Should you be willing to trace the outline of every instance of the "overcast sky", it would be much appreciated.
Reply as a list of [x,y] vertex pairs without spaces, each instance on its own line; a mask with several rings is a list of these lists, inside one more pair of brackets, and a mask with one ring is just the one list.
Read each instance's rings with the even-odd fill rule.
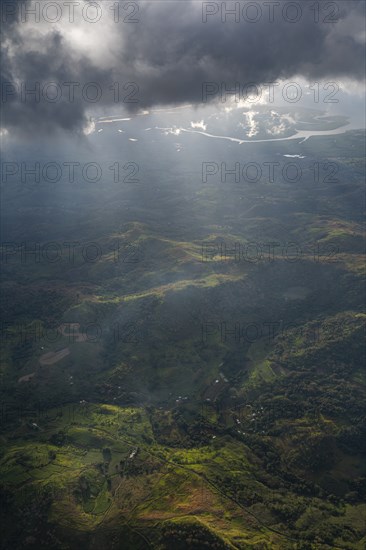
[[317,3],[301,0],[289,2],[283,0],[246,2],[202,2],[196,0],[120,2],[104,0],[95,3],[88,0],[66,1],[3,0],[1,4],[2,14],[2,51],[1,80],[3,113],[1,124],[3,134],[40,134],[63,130],[81,133],[87,129],[93,116],[119,111],[135,111],[166,105],[193,104],[201,107],[207,101],[221,101],[223,88],[232,89],[239,83],[241,92],[249,84],[264,85],[275,82],[321,83],[320,94],[329,81],[341,87],[341,95],[333,95],[339,101],[329,104],[330,109],[349,112],[361,108],[363,97],[365,30],[365,1],[355,0]]

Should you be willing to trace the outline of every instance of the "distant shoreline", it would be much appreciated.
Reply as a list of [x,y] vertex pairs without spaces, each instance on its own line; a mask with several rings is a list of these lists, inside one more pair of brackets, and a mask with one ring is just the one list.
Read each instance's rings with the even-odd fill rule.
[[[181,132],[200,134],[205,136],[219,139],[223,139],[238,143],[240,145],[244,143],[260,143],[285,141],[297,139],[302,139],[301,143],[308,140],[310,137],[319,136],[338,135],[343,134],[354,128],[350,128],[351,122],[345,125],[336,129],[330,130],[320,130],[317,132],[307,130],[297,131],[297,133],[291,136],[279,138],[259,139],[245,140],[237,138],[226,136],[222,136],[210,134],[206,132],[188,129],[180,128]],[[159,129],[164,129],[162,128],[156,128]]]

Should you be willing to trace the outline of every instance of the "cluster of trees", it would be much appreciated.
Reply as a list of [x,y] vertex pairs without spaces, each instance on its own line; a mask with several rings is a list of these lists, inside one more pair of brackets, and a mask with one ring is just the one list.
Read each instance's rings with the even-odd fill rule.
[[194,524],[177,524],[169,523],[168,525],[164,525],[159,543],[159,550],[171,550],[171,548],[178,550],[185,550],[188,548],[191,550],[201,550],[205,549],[222,550],[228,550],[229,546],[213,533],[204,527]]

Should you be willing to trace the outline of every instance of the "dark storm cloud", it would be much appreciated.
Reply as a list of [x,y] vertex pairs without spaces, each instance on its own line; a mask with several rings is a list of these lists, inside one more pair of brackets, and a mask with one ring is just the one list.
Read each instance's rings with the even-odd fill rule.
[[[82,128],[87,122],[85,101],[82,96],[75,93],[72,101],[70,87],[65,87],[65,83],[97,82],[112,81],[111,72],[95,66],[92,61],[83,56],[79,55],[68,48],[63,37],[59,31],[53,30],[44,35],[35,33],[34,39],[37,43],[37,49],[33,50],[29,46],[27,40],[19,31],[20,24],[18,11],[9,10],[3,20],[2,32],[1,81],[1,91],[2,105],[1,126],[8,129],[14,129],[26,133],[35,133],[52,131],[56,128],[69,130]],[[46,100],[42,93],[43,86],[50,84],[48,91],[48,98],[54,98],[54,88],[51,83],[57,83],[64,88],[64,92],[57,101]],[[31,4],[30,0],[23,1],[13,0],[14,5],[19,4]],[[17,54],[14,58],[11,54],[12,46],[16,46]],[[37,85],[41,92],[33,95],[31,90],[37,90]]]
[[[233,17],[227,17],[227,22],[222,22],[222,13],[207,17],[207,23],[202,23],[201,11],[194,18],[187,8],[173,4],[155,6],[151,4],[144,9],[143,34],[137,25],[129,29],[128,44],[132,45],[121,53],[119,61],[132,74],[136,74],[141,85],[145,105],[174,101],[201,101],[202,82],[225,82],[230,89],[236,81],[245,84],[253,82],[258,84],[299,75],[311,78],[347,76],[358,79],[364,76],[364,45],[358,42],[351,27],[346,34],[342,32],[347,17],[353,10],[362,19],[364,4],[360,2],[340,2],[339,23],[314,23],[314,14],[309,8],[309,2],[304,0],[296,3],[303,6],[301,19],[295,23],[290,23],[281,16],[281,9],[276,10],[273,23],[265,15],[256,23],[251,24],[241,20],[235,24]],[[233,3],[226,3],[232,9]],[[295,16],[288,11],[289,17]],[[280,2],[284,5],[289,2]]]
[[[93,50],[88,55],[72,48],[62,34],[62,26],[57,30],[50,28],[40,33],[35,24],[32,28],[32,37],[20,32],[22,24],[16,14],[7,18],[3,24],[2,85],[3,114],[2,127],[33,131],[51,130],[58,127],[66,129],[79,129],[86,123],[87,113],[93,105],[77,92],[73,101],[64,92],[59,101],[32,101],[31,96],[24,102],[19,88],[10,88],[10,84],[20,80],[31,88],[36,83],[56,82],[63,86],[64,82],[97,83],[103,91],[97,105],[113,105],[116,99],[110,88],[112,82],[134,82],[138,87],[137,102],[123,102],[127,109],[136,109],[161,104],[202,103],[202,85],[206,82],[224,83],[229,90],[238,82],[243,85],[251,83],[262,84],[299,76],[311,79],[347,77],[358,80],[364,78],[364,46],[358,25],[362,24],[364,13],[364,1],[334,2],[339,9],[337,23],[323,23],[324,13],[320,10],[320,22],[314,22],[315,15],[306,0],[296,2],[301,6],[301,18],[292,24],[282,16],[282,7],[289,2],[276,2],[273,22],[263,4],[262,16],[258,22],[252,24],[241,17],[236,24],[231,16],[222,21],[221,2],[212,2],[210,9],[220,8],[218,13],[207,16],[207,23],[202,20],[202,2],[139,2],[138,24],[119,24],[117,34],[110,48],[110,56],[105,65],[94,59]],[[109,39],[99,32],[96,22],[95,48],[97,52],[101,40]],[[233,7],[233,2],[227,2],[228,9]],[[295,12],[290,10],[289,17],[295,17]],[[31,48],[36,38],[37,49]],[[4,101],[4,83],[7,96]],[[16,56],[11,54],[15,45]]]

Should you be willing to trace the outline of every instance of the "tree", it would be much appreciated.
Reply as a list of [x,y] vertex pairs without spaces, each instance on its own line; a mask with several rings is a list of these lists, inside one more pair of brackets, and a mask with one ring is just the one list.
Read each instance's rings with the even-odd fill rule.
[[103,458],[105,462],[110,462],[112,458],[112,454],[110,448],[106,447],[107,448],[104,448],[102,452],[103,452]]

